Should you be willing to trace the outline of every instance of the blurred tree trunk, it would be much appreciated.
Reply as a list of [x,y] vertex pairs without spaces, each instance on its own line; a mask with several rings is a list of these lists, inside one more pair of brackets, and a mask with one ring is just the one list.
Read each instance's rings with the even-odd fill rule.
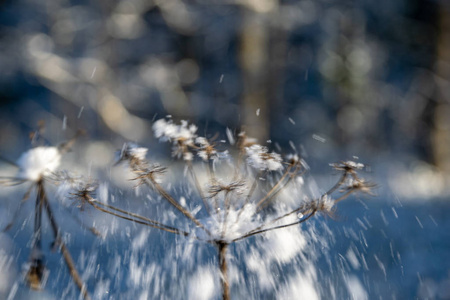
[[279,5],[278,0],[268,0],[266,1],[248,3],[248,6],[243,8],[243,17],[240,41],[241,46],[239,56],[243,79],[243,94],[241,100],[242,122],[244,129],[248,135],[256,138],[261,142],[265,142],[270,137],[270,123],[275,114],[274,111],[279,103],[279,92],[280,74],[285,62],[286,38],[285,30],[278,26],[279,17]]
[[439,8],[439,21],[438,19],[439,34],[437,42],[437,54],[435,67],[435,71],[437,75],[437,103],[434,112],[434,126],[432,134],[432,144],[434,160],[435,164],[440,170],[450,174],[450,5],[442,1]]
[[268,136],[269,126],[269,116],[267,94],[267,86],[265,86],[265,78],[268,67],[268,57],[267,53],[268,35],[268,26],[265,15],[250,9],[244,8],[243,17],[243,25],[241,37],[241,46],[239,56],[243,79],[243,93],[241,101],[242,121],[245,130],[248,135],[256,138],[261,142],[266,140]]

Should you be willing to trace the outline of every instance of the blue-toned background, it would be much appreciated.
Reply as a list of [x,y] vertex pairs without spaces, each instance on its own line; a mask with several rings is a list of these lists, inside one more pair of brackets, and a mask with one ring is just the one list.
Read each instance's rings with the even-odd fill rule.
[[[81,139],[67,159],[66,166],[108,179],[114,152],[126,141],[134,141],[150,148],[152,158],[167,159],[167,145],[158,144],[151,131],[152,121],[170,114],[176,120],[187,119],[199,126],[199,133],[225,137],[226,128],[245,131],[277,151],[289,152],[293,146],[308,162],[319,185],[326,189],[335,178],[328,164],[345,158],[370,164],[369,177],[378,184],[377,197],[352,198],[341,204],[335,219],[317,218],[317,227],[324,220],[329,230],[322,230],[331,248],[317,257],[317,266],[325,279],[322,284],[337,286],[336,299],[351,299],[351,294],[344,284],[359,282],[370,299],[450,299],[449,231],[450,133],[450,8],[446,1],[430,0],[300,0],[246,0],[238,1],[208,0],[46,1],[0,1],[0,155],[14,162],[30,146],[29,133],[35,131],[40,120],[44,120],[47,143],[55,145],[71,137],[79,129],[85,129],[88,135]],[[101,242],[83,233],[73,221],[60,226],[72,234],[69,246],[80,266],[86,266],[79,257],[83,251],[88,258],[98,250],[88,284],[92,292],[108,279],[113,299],[129,287],[124,278],[111,275],[114,257],[137,255],[149,265],[165,249],[165,244],[152,243],[152,250],[131,249],[125,243],[133,238],[123,233]],[[0,275],[0,297],[7,297],[29,254],[28,244],[32,221],[27,216],[33,209],[29,203],[12,229],[0,236],[0,249],[6,249],[0,267],[11,268],[11,277]],[[57,254],[48,254],[50,274],[48,289],[57,299],[63,295],[68,278]],[[25,187],[0,189],[0,224],[7,224]],[[2,162],[1,176],[14,175],[14,169]],[[352,251],[360,260],[359,266],[352,264]],[[169,235],[162,235],[168,244],[174,246]],[[65,219],[66,211],[60,211],[61,224]],[[152,233],[150,237],[159,240],[162,234]],[[186,275],[195,270],[185,265]],[[137,234],[141,229],[129,229]],[[72,286],[71,296],[77,295]]]

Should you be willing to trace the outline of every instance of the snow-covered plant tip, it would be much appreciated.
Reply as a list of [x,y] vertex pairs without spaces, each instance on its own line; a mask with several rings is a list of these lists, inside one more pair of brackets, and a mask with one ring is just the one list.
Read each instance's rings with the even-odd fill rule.
[[64,172],[57,176],[62,156],[69,150],[77,138],[83,132],[79,131],[71,140],[56,147],[48,146],[37,146],[29,150],[22,154],[16,163],[10,163],[19,169],[15,177],[0,177],[0,183],[6,185],[15,185],[25,183],[31,183],[21,200],[12,220],[2,231],[6,231],[10,229],[15,221],[22,206],[28,200],[34,189],[36,196],[34,219],[34,230],[31,240],[31,244],[30,263],[25,278],[30,287],[37,290],[42,289],[46,274],[42,244],[42,218],[44,214],[47,216],[54,235],[54,245],[58,247],[61,252],[68,269],[70,276],[79,289],[84,299],[90,299],[85,285],[75,267],[75,264],[60,234],[60,230],[49,202],[45,186],[45,182],[52,182],[57,183],[68,176],[61,176],[67,173]]
[[[222,299],[231,299],[227,252],[230,245],[252,237],[294,226],[300,225],[319,213],[330,215],[334,213],[337,203],[356,192],[370,193],[374,185],[359,177],[358,173],[365,165],[348,160],[330,165],[341,174],[336,183],[319,194],[312,196],[305,192],[304,179],[309,168],[305,161],[295,153],[284,155],[271,151],[268,147],[257,144],[256,140],[247,136],[244,131],[235,135],[228,129],[226,133],[229,143],[198,135],[196,126],[183,120],[179,126],[170,119],[160,119],[153,124],[154,135],[163,142],[170,142],[172,149],[172,156],[181,160],[185,163],[184,174],[176,178],[191,187],[196,192],[180,197],[170,191],[171,182],[166,182],[165,174],[171,170],[148,158],[149,149],[127,142],[117,153],[116,165],[125,165],[133,174],[131,178],[139,188],[148,187],[159,196],[160,201],[170,204],[173,211],[179,215],[178,220],[185,218],[184,226],[179,226],[158,220],[99,201],[95,197],[96,182],[74,177],[66,173],[55,176],[70,185],[72,189],[70,196],[78,199],[80,207],[90,206],[102,212],[136,223],[185,237],[199,243],[207,243],[215,246],[217,250],[218,271],[221,282]],[[52,154],[51,149],[42,149],[42,158],[35,148],[19,161],[34,161],[32,156],[39,156],[36,165],[40,172],[28,170],[22,165],[19,177],[36,182],[43,192],[42,178],[55,171],[60,156]],[[85,292],[84,285],[80,283],[81,290]],[[44,200],[44,206],[48,207],[48,202]]]

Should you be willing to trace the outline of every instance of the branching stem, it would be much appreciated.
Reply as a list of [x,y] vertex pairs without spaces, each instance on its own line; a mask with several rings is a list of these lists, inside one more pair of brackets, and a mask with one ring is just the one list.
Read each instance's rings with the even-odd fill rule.
[[3,230],[3,232],[5,232],[9,230],[13,225],[19,214],[23,204],[28,200],[32,190],[33,190],[34,185],[31,185],[28,189],[27,191],[22,198],[19,204],[14,213],[11,221],[7,224]]
[[308,216],[298,221],[291,223],[283,225],[281,225],[265,229],[263,229],[256,231],[251,231],[238,238],[235,239],[231,242],[235,242],[252,236],[270,231],[274,230],[288,227],[296,225],[304,222],[311,218],[317,211],[318,210],[313,210]]
[[70,274],[73,280],[79,289],[82,295],[85,300],[89,300],[91,299],[87,291],[86,286],[76,269],[75,264],[65,244],[62,240],[60,236],[59,228],[57,224],[50,206],[44,189],[43,182],[39,180],[38,185],[38,196],[46,210],[48,218],[49,218],[51,225],[55,238],[57,244],[60,248]]
[[[98,210],[123,219],[136,223],[163,230],[168,232],[185,236],[189,236],[189,233],[175,228],[164,225],[158,222],[156,222],[162,225],[159,225],[155,224],[153,220],[140,216],[138,217],[142,220],[138,220],[130,217],[124,216],[114,212],[108,210],[100,206],[101,205],[105,205],[91,198],[92,199],[87,202],[96,209]],[[126,214],[132,216],[133,214],[136,219],[138,215],[127,212],[123,214]],[[116,208],[114,210],[120,211],[122,210]],[[143,219],[147,219],[144,222]]]
[[146,182],[148,183],[156,189],[160,195],[164,198],[172,205],[184,215],[199,227],[203,229],[207,234],[211,236],[211,232],[197,219],[188,211],[184,208],[169,194],[157,183],[153,177],[150,177]]
[[208,203],[207,202],[202,189],[199,182],[194,170],[192,163],[192,162],[189,161],[187,164],[197,190],[200,196],[201,197],[206,210],[209,216],[211,216],[211,211]]

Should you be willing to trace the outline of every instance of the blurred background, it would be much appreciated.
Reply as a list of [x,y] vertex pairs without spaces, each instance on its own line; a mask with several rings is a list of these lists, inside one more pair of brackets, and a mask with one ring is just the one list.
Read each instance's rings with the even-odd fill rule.
[[[199,132],[218,133],[225,138],[225,129],[241,130],[282,152],[299,151],[318,172],[329,171],[328,164],[342,159],[357,159],[370,165],[374,179],[379,185],[378,198],[367,200],[367,207],[350,202],[341,214],[347,216],[332,229],[342,233],[348,225],[367,231],[379,247],[363,247],[372,259],[373,267],[368,267],[359,277],[371,299],[382,292],[394,299],[430,298],[449,299],[450,263],[448,205],[450,169],[450,3],[443,0],[160,0],[86,1],[2,0],[0,4],[0,154],[13,161],[30,145],[28,134],[36,129],[39,121],[44,119],[46,126],[45,136],[52,145],[71,137],[78,129],[85,129],[89,137],[81,142],[76,155],[94,167],[105,168],[111,164],[114,149],[120,148],[124,141],[132,141],[158,148],[150,127],[154,120],[170,115],[176,120],[185,119],[199,125]],[[373,226],[364,225],[352,220],[364,214]],[[406,270],[392,247],[414,267]],[[385,274],[374,279],[371,275],[374,269]]]

